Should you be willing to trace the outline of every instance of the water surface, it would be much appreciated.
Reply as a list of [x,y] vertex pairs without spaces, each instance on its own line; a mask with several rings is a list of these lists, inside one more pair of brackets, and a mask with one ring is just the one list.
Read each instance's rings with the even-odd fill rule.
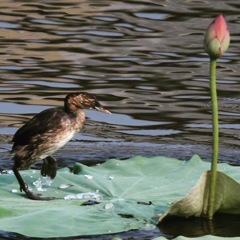
[[64,148],[55,155],[59,158],[59,166],[71,166],[76,161],[91,163],[100,162],[112,157],[125,158],[135,155],[164,155],[186,159],[196,153],[209,162],[211,156],[211,111],[208,74],[209,68],[209,59],[203,50],[204,31],[219,12],[223,13],[228,24],[231,36],[231,44],[227,53],[218,61],[217,80],[219,103],[220,143],[220,161],[239,165],[239,123],[240,115],[239,104],[240,100],[239,59],[240,52],[239,43],[240,28],[239,12],[240,4],[237,0],[213,1],[158,1],[154,0],[124,1],[67,0],[49,1],[14,1],[6,0],[0,2],[0,120],[1,152],[0,169],[5,169],[11,166],[9,151],[11,147],[10,141],[11,137],[19,127],[35,114],[47,108],[62,105],[66,94],[77,91],[85,91],[94,94],[114,114],[108,115],[92,111],[86,111],[88,119],[82,132]]

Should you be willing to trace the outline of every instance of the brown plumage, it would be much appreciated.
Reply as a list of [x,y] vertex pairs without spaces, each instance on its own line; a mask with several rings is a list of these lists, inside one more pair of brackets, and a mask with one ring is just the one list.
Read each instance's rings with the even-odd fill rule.
[[71,93],[66,96],[63,107],[50,108],[43,111],[36,115],[16,132],[12,140],[13,144],[12,151],[15,154],[13,158],[14,162],[13,169],[15,175],[20,185],[20,190],[25,192],[30,199],[39,200],[49,200],[53,198],[43,198],[32,193],[18,171],[20,169],[27,169],[34,163],[39,160],[43,160],[41,172],[42,176],[48,176],[53,179],[56,175],[57,167],[56,160],[51,155],[66,144],[72,137],[80,131],[85,121],[85,114],[82,108],[93,109],[106,113],[110,113],[108,110],[104,109],[95,97],[87,93],[79,92],[75,93]]

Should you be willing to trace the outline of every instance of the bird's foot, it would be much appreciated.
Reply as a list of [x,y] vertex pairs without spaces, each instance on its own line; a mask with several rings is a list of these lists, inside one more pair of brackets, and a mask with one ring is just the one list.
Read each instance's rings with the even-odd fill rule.
[[57,163],[55,159],[53,157],[49,156],[43,160],[43,164],[41,170],[41,175],[45,177],[45,176],[49,176],[52,179],[54,179],[57,173]]
[[20,174],[16,166],[14,166],[13,169],[13,171],[19,183],[20,187],[20,191],[22,192],[24,191],[28,198],[34,200],[51,200],[55,198],[53,197],[40,197],[42,196],[38,194],[34,194],[34,193],[30,191],[28,186]]
[[55,198],[53,197],[43,197],[39,194],[35,194],[29,190],[25,191],[26,194],[29,199],[36,200],[43,200],[47,201],[52,200]]
[[36,200],[46,200],[44,201],[52,200],[55,198],[53,197],[42,197],[41,194],[35,194],[31,191],[29,189],[27,184],[25,183],[24,182],[24,186],[20,186],[20,190],[21,192],[25,192],[25,193],[29,199]]

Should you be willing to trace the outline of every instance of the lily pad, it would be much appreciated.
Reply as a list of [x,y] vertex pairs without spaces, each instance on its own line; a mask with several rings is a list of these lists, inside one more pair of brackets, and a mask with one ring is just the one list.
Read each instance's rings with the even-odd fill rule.
[[[238,240],[239,238],[240,237],[229,238],[219,237],[210,235],[206,235],[208,236],[205,236],[193,238],[181,236],[174,238],[174,240],[194,240],[192,239],[197,240],[228,240],[226,239],[231,240]],[[153,239],[151,240],[167,240],[167,238],[163,237],[158,237]]]
[[[210,171],[205,171],[200,177],[197,183],[185,197],[178,201],[172,204],[170,208],[160,217],[159,222],[163,221],[167,217],[173,216],[180,217],[191,217],[193,216],[198,217],[207,215],[208,203],[208,197],[210,186],[210,178],[211,174]],[[217,172],[217,178],[216,187],[215,200],[214,213],[240,214],[240,184],[225,174],[221,172]]]
[[[27,199],[23,193],[19,192],[19,186],[13,174],[0,174],[0,230],[19,233],[27,236],[45,238],[103,234],[123,232],[134,229],[150,229],[158,223],[152,217],[167,210],[169,202],[177,201],[189,192],[189,191],[196,183],[202,173],[210,168],[210,163],[204,162],[196,155],[189,161],[181,161],[176,159],[164,157],[155,157],[149,158],[137,156],[126,160],[121,160],[111,159],[100,165],[89,167],[76,163],[73,169],[73,173],[66,168],[59,170],[56,178],[52,183],[45,180],[39,185],[39,179],[40,175],[39,171],[33,170],[21,171],[24,178],[35,193],[38,191],[45,196],[54,196],[56,199],[49,201],[36,201]],[[219,164],[219,169],[229,175],[236,180],[240,180],[240,172],[238,167],[233,167],[226,164]]]

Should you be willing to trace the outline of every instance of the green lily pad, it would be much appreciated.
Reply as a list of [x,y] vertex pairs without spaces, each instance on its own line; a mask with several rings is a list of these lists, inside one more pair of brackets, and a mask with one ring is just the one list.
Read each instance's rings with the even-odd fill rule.
[[[134,229],[150,229],[158,223],[152,217],[167,210],[169,202],[177,201],[185,195],[196,183],[202,172],[210,169],[210,164],[201,160],[198,156],[194,156],[190,161],[180,161],[176,159],[164,157],[155,157],[149,158],[137,156],[126,160],[121,160],[111,159],[100,165],[88,167],[76,162],[73,170],[74,174],[66,168],[59,170],[56,178],[50,185],[43,185],[44,180],[46,184],[50,183],[45,178],[37,188],[39,192],[44,196],[52,196],[57,197],[53,200],[49,201],[36,201],[27,199],[24,194],[19,191],[18,183],[13,174],[0,174],[0,230],[19,233],[28,236],[45,238],[103,234],[123,232]],[[36,194],[37,191],[35,186],[40,176],[39,171],[32,170],[20,171],[26,181]],[[233,167],[226,164],[219,164],[219,169],[227,174],[236,180],[240,180],[240,172],[238,167]]]
[[[178,201],[172,204],[170,208],[160,217],[159,222],[163,221],[167,217],[173,216],[182,217],[191,217],[193,216],[198,217],[207,215],[208,205],[208,197],[210,189],[210,184],[211,172],[206,170],[200,177],[197,183],[185,197]],[[214,212],[230,214],[240,214],[240,184],[225,174],[218,171],[217,176],[215,199]]]
[[[208,236],[205,236],[193,238],[181,236],[175,238],[172,240],[194,240],[192,239],[197,240],[239,240],[239,237],[227,238],[215,236],[210,235],[206,235]],[[153,240],[167,240],[167,238],[163,237],[159,237],[152,239]]]

